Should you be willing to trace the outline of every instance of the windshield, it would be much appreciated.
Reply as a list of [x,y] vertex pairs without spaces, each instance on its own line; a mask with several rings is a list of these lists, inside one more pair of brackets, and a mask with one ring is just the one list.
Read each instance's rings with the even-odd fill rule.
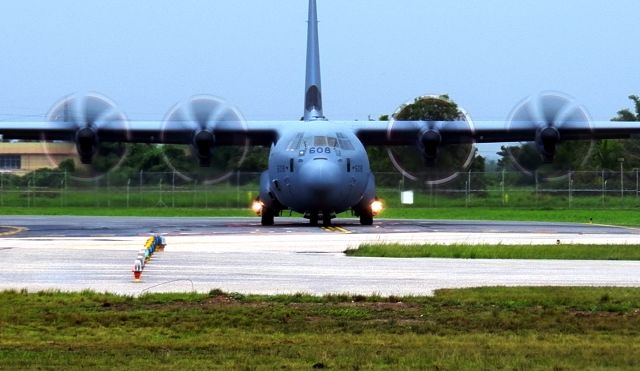
[[288,148],[294,148],[290,150],[304,150],[310,147],[328,147],[336,149],[351,150],[355,150],[350,140],[342,133],[337,133],[337,136],[308,136],[304,137],[300,134],[291,141]]

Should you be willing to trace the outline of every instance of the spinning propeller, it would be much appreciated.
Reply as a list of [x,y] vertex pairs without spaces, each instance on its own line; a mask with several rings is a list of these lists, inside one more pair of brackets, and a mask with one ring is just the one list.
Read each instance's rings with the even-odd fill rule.
[[[456,121],[463,121],[467,123],[469,132],[473,132],[473,123],[469,115],[463,110],[458,107],[444,96],[429,95],[421,97],[412,102],[400,106],[393,115],[389,124],[388,133],[389,139],[393,140],[394,135],[401,135],[393,128],[401,121],[409,121],[420,120],[425,121],[426,126],[421,128],[417,146],[413,147],[391,147],[387,149],[389,157],[394,167],[405,177],[415,181],[422,181],[429,185],[436,185],[446,183],[454,179],[471,165],[476,152],[474,143],[450,145],[443,144],[441,132],[448,122],[440,120],[447,119],[452,120],[454,115]],[[455,112],[444,113],[438,110],[434,112],[422,112],[414,106],[419,102],[426,102],[429,106],[455,110]]]
[[[591,128],[591,121],[586,110],[571,98],[563,94],[552,92],[546,92],[526,99],[516,106],[507,120],[507,130],[513,130],[520,127],[533,125],[537,126],[535,143],[523,143],[518,147],[506,147],[509,157],[516,168],[526,174],[532,176],[536,174],[546,179],[563,178],[571,171],[584,166],[590,160],[594,147],[594,141],[577,141],[560,147],[559,145],[562,140],[561,132],[563,127],[573,123],[582,125],[586,124]],[[552,162],[559,154],[563,157],[562,161]],[[531,156],[534,151],[538,152],[540,156]]]
[[[129,127],[128,120],[125,114],[116,108],[116,104],[105,96],[95,93],[90,93],[84,95],[78,94],[70,95],[62,99],[53,106],[47,115],[48,121],[60,121],[71,123],[75,128],[74,140],[81,164],[78,171],[71,177],[76,180],[91,181],[101,178],[120,167],[129,153],[129,145],[118,143],[100,144],[99,129],[107,125],[112,129],[119,130],[129,137]],[[57,167],[59,163],[52,144],[46,142],[47,138],[43,136],[43,144],[46,155],[51,165]]]
[[238,109],[217,97],[205,95],[199,95],[188,99],[174,106],[165,117],[162,134],[163,138],[171,135],[172,130],[192,132],[191,156],[197,158],[201,168],[195,168],[186,163],[178,164],[164,153],[164,160],[176,173],[182,180],[191,181],[197,180],[207,184],[213,184],[226,180],[233,174],[234,170],[241,166],[247,155],[250,146],[246,139],[243,147],[229,147],[214,149],[218,143],[216,136],[216,131],[222,123],[227,128],[237,126],[237,131],[246,131],[246,122]]

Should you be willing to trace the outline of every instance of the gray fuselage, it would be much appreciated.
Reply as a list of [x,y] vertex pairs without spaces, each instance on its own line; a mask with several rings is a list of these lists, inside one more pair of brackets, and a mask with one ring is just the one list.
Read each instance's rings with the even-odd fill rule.
[[357,210],[362,207],[367,207],[375,198],[375,184],[365,148],[352,131],[324,121],[300,122],[300,130],[284,133],[271,149],[267,171],[263,173],[261,181],[261,199],[270,208],[290,210],[307,215],[340,213],[352,209]]

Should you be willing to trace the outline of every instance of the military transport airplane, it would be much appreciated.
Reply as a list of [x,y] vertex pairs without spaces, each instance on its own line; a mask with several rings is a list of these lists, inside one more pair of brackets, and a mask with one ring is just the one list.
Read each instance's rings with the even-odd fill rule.
[[319,220],[328,225],[336,214],[351,210],[363,225],[371,225],[382,204],[377,200],[374,176],[371,171],[365,146],[376,145],[417,146],[426,161],[435,161],[441,148],[452,145],[497,142],[534,141],[542,157],[547,161],[553,160],[558,144],[568,140],[590,140],[606,138],[626,138],[635,133],[640,133],[640,124],[620,122],[590,122],[582,110],[567,109],[562,101],[544,98],[536,110],[524,104],[510,122],[485,121],[472,124],[467,120],[439,122],[417,121],[329,121],[323,112],[316,0],[309,0],[306,80],[303,121],[263,122],[244,121],[234,108],[221,108],[216,101],[193,97],[187,110],[173,110],[164,122],[129,122],[106,101],[95,97],[84,98],[82,113],[70,112],[68,101],[53,108],[47,122],[0,122],[0,133],[4,139],[59,141],[74,141],[82,163],[92,163],[100,143],[109,142],[176,144],[191,144],[202,166],[209,166],[215,146],[244,146],[249,145],[270,146],[268,168],[261,176],[259,197],[254,205],[263,225],[272,225],[275,217],[288,209],[302,214],[316,225]]

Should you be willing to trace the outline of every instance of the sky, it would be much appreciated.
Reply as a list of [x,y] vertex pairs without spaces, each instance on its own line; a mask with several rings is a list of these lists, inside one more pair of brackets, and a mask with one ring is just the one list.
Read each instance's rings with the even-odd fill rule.
[[[637,17],[640,12],[639,0],[565,0],[485,0],[481,1],[461,0],[436,1],[426,0],[318,0],[324,103],[324,114],[331,119],[364,119],[394,112],[398,106],[420,95],[447,93],[476,120],[505,120],[518,101],[547,89],[568,94],[585,106],[595,120],[609,120],[620,109],[631,106],[627,95],[640,93],[640,80]],[[57,100],[70,93],[97,91],[111,98],[133,119],[161,119],[174,104],[196,94],[214,94],[237,106],[248,120],[297,120],[303,112],[307,0],[135,0],[5,0],[0,3],[0,119],[26,119],[42,117]]]

